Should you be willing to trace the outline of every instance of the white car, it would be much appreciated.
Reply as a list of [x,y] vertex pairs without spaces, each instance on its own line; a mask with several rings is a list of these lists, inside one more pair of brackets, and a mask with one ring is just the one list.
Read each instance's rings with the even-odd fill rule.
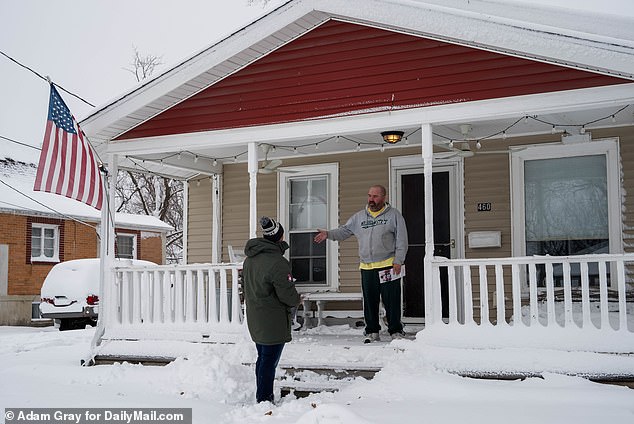
[[[75,329],[83,329],[87,325],[95,326],[97,322],[99,302],[99,282],[100,260],[96,258],[90,258],[65,261],[57,264],[50,270],[44,281],[41,291],[40,313],[43,318],[51,318],[59,322],[60,331]],[[117,259],[117,264],[123,266],[155,266],[156,264],[150,261],[127,259]]]

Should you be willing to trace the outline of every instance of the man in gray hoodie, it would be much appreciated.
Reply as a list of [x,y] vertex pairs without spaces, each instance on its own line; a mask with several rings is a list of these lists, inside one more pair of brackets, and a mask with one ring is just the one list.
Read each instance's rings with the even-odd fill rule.
[[381,298],[385,307],[388,324],[388,331],[393,338],[401,338],[403,334],[403,325],[401,321],[401,278],[384,282],[380,279],[380,272],[390,269],[393,274],[398,275],[405,260],[408,247],[407,227],[401,213],[386,202],[386,188],[380,185],[375,185],[369,188],[367,206],[355,214],[343,225],[336,229],[326,230],[319,229],[313,241],[320,243],[327,239],[338,241],[345,240],[353,235],[357,237],[359,249],[361,277],[364,305],[365,333],[366,337],[364,342],[368,343],[379,340],[379,305]]

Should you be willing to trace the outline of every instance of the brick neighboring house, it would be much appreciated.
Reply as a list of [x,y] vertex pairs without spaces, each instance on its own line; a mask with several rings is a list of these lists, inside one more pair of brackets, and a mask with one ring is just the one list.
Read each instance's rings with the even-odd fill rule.
[[[69,260],[99,256],[99,243],[98,230],[100,223],[100,211],[71,199],[49,193],[35,192],[32,189],[37,165],[7,159],[0,159],[0,325],[30,325],[40,298],[40,290],[47,273],[56,263]],[[165,236],[172,227],[155,217],[116,213],[117,254],[123,257],[148,260],[160,264],[165,263]]]

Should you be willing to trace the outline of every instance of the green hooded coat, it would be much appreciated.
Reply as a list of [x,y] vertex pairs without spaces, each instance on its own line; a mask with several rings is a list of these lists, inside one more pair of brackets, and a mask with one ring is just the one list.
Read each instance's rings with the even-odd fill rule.
[[255,238],[248,241],[244,250],[247,257],[243,264],[243,275],[246,310],[248,328],[252,339],[256,343],[266,345],[280,344],[291,341],[291,308],[298,305],[300,298],[292,279],[289,261],[282,255],[289,246],[286,242],[275,243],[263,238]]

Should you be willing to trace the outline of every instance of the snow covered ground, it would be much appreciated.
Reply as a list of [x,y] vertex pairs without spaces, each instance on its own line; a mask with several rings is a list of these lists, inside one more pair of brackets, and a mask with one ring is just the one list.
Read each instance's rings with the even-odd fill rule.
[[[314,394],[306,398],[285,397],[275,405],[254,403],[254,370],[245,364],[255,359],[255,349],[249,341],[232,345],[199,345],[186,359],[180,358],[165,367],[122,364],[82,367],[79,362],[88,352],[94,329],[60,332],[55,328],[0,327],[0,408],[85,408],[118,408],[167,407],[192,408],[194,423],[395,423],[460,423],[464,422],[493,424],[550,423],[591,423],[630,424],[634,422],[634,390],[618,386],[597,384],[581,378],[546,373],[543,378],[529,378],[523,381],[480,380],[461,377],[444,372],[435,366],[443,358],[454,363],[479,361],[493,363],[511,354],[522,360],[547,363],[553,352],[526,349],[477,356],[476,352],[459,349],[441,349],[428,346],[420,336],[416,339],[346,347],[350,342],[361,341],[361,331],[343,325],[300,332],[285,350],[281,362],[324,358],[383,363],[385,367],[371,381],[357,378],[339,392]],[[621,366],[630,367],[633,359],[624,357]],[[329,344],[328,340],[346,340],[344,344]],[[367,358],[360,353],[365,346]]]

